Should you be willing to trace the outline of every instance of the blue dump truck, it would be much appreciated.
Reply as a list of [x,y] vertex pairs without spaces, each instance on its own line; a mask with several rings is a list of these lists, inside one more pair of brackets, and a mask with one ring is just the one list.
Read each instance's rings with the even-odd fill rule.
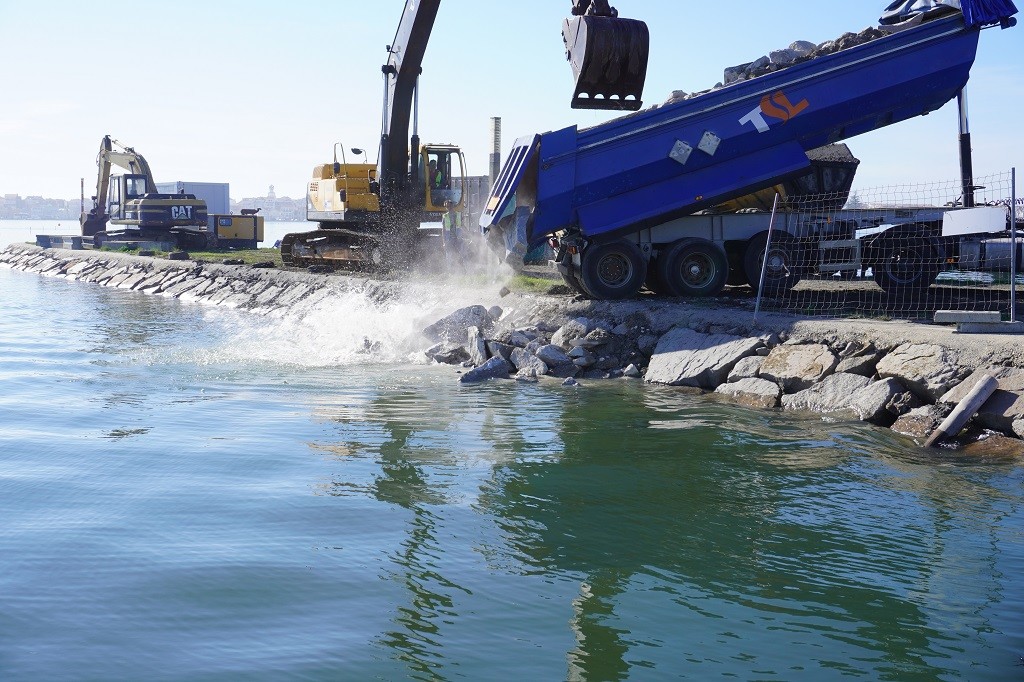
[[[517,139],[493,187],[479,225],[494,250],[515,268],[530,250],[549,242],[561,275],[573,289],[591,298],[613,299],[634,297],[643,287],[674,296],[716,295],[726,283],[750,282],[756,288],[766,252],[769,264],[764,285],[776,290],[792,286],[800,277],[804,257],[787,249],[787,236],[800,239],[799,228],[812,222],[791,214],[778,219],[781,238],[767,248],[768,213],[706,211],[795,180],[813,189],[836,191],[813,181],[822,150],[846,149],[837,142],[936,110],[960,94],[968,81],[983,27],[1015,26],[1016,7],[1007,0],[963,0],[959,2],[894,2],[889,11],[906,7],[906,21],[869,41],[690,97],[634,113],[585,130],[572,127]],[[847,267],[872,267],[880,284],[905,284],[909,273],[923,270],[906,255],[875,248],[875,262],[859,262]],[[857,160],[851,158],[839,158],[840,183],[848,194]],[[910,215],[906,225],[934,225],[937,218]],[[927,287],[935,275],[925,268],[917,283]],[[925,250],[942,248],[939,244],[924,240]],[[895,270],[886,267],[886,258],[901,265]],[[902,235],[917,228],[895,226]]]

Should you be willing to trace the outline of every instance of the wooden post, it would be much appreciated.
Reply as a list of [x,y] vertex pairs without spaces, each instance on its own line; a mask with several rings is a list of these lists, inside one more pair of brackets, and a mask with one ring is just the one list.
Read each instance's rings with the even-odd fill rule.
[[978,382],[970,392],[957,406],[941,425],[928,438],[925,443],[925,447],[934,447],[938,441],[957,435],[967,422],[982,406],[995,391],[998,387],[998,381],[990,376],[986,376]]

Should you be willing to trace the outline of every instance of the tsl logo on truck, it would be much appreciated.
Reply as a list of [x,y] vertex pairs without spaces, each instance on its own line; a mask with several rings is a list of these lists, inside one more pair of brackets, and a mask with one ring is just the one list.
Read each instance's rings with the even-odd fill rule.
[[760,133],[768,132],[771,126],[765,117],[781,120],[784,124],[797,116],[810,106],[808,100],[804,99],[796,104],[792,103],[783,91],[779,91],[771,95],[765,95],[758,106],[738,121],[742,125],[749,123],[753,124]]
[[171,214],[172,220],[191,219],[192,217],[191,213],[192,207],[188,206],[171,206]]

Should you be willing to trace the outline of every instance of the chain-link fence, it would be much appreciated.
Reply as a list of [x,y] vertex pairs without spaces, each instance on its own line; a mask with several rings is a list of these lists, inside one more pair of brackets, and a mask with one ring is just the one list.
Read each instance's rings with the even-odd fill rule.
[[780,197],[767,245],[755,265],[762,270],[760,310],[833,317],[895,317],[903,319],[931,318],[937,310],[998,311],[1004,319],[1011,319],[1013,278],[1021,285],[1023,241],[1010,239],[1010,206],[1015,205],[1019,226],[1024,215],[1024,203],[1015,200],[1012,172],[976,179],[967,192],[962,181],[857,190],[849,194],[804,196],[796,200]]

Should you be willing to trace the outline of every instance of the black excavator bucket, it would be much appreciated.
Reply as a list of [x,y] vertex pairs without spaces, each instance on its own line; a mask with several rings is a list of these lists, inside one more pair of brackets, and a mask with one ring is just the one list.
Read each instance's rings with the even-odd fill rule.
[[641,99],[646,76],[649,51],[649,33],[647,25],[642,21],[609,16],[588,16],[565,18],[562,32],[568,60],[572,68],[576,84],[571,105],[573,109],[638,110],[642,105]]

